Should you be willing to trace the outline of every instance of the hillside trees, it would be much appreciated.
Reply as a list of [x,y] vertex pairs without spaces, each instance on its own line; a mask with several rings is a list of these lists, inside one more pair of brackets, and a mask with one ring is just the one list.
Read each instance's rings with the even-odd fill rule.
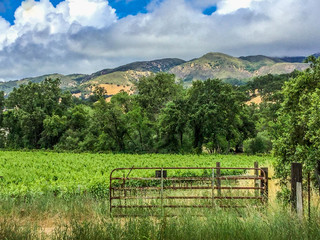
[[[3,137],[6,147],[13,148],[40,148],[60,150],[84,151],[145,153],[146,152],[194,152],[201,153],[204,148],[211,152],[227,152],[231,149],[240,149],[243,141],[252,135],[255,127],[254,123],[248,116],[249,108],[244,104],[245,96],[231,86],[216,79],[209,79],[205,81],[197,81],[188,89],[184,89],[172,74],[160,73],[142,79],[137,84],[137,94],[131,95],[123,91],[113,96],[110,101],[106,101],[103,89],[98,88],[94,95],[94,103],[86,104],[82,101],[75,101],[70,93],[61,91],[59,87],[59,80],[46,79],[43,83],[29,83],[14,90],[4,102],[6,110],[3,115],[2,130],[6,133]],[[92,97],[87,101],[93,101]]]

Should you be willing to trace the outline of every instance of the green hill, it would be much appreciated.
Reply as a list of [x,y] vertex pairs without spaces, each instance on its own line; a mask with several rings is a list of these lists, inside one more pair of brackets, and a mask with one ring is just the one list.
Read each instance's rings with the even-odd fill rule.
[[42,76],[0,83],[0,91],[4,91],[6,95],[12,91],[16,87],[29,82],[40,82],[48,77],[61,79],[61,88],[64,90],[69,90],[73,93],[83,95],[88,95],[95,86],[106,84],[110,87],[114,86],[125,86],[131,88],[134,82],[138,81],[143,76],[148,76],[153,73],[160,72],[167,72],[174,73],[176,76],[184,81],[186,86],[190,85],[193,80],[204,80],[210,78],[219,78],[231,83],[236,84],[242,83],[247,81],[253,77],[269,74],[276,74],[289,73],[295,70],[303,70],[307,68],[308,64],[298,63],[294,63],[283,60],[286,58],[277,58],[260,55],[241,57],[234,57],[221,53],[208,53],[201,57],[188,61],[175,58],[169,58],[150,61],[143,61],[130,63],[113,69],[104,69],[89,75],[83,74],[73,74],[69,75],[55,74],[44,75]]
[[279,74],[291,72],[296,69],[302,70],[308,67],[308,64],[283,62],[281,59],[268,57],[260,55],[236,58],[222,53],[208,53],[201,57],[182,64],[173,68],[169,71],[185,81],[192,81],[197,79],[202,80],[210,78],[218,78],[230,81],[231,80],[241,80],[246,81],[251,78],[269,73],[275,74]]
[[59,78],[61,81],[61,88],[64,89],[69,89],[78,86],[84,79],[87,75],[83,74],[73,74],[69,75],[55,74],[47,74],[49,75],[38,76],[40,77],[24,78],[24,79],[5,82],[0,83],[0,91],[4,91],[6,96],[10,92],[14,89],[12,88],[17,88],[21,85],[23,84],[27,84],[28,82],[32,82],[37,83],[41,82],[47,78],[52,78],[54,79]]

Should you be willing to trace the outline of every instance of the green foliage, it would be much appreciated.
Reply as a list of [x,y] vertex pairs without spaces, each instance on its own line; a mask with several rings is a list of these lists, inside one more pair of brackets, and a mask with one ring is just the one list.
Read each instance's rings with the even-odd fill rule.
[[43,132],[41,133],[42,137],[40,140],[41,146],[43,148],[51,148],[58,143],[62,135],[65,131],[67,128],[67,117],[65,116],[60,117],[59,115],[55,115],[51,116],[46,116],[46,117],[43,122],[44,128]]
[[244,141],[243,145],[244,149],[244,152],[248,154],[267,153],[269,153],[272,149],[272,143],[270,137],[265,133],[267,132],[259,132],[255,138],[251,138]]
[[305,164],[306,170],[310,170],[315,167],[316,161],[320,159],[320,142],[319,138],[320,134],[320,113],[319,109],[320,101],[320,58],[310,57],[308,59],[311,63],[310,68],[303,72],[293,79],[285,84],[283,92],[284,101],[279,111],[279,116],[277,136],[275,143],[275,152],[278,157],[277,166],[277,175],[285,179],[289,175],[290,169],[290,163],[295,162],[301,162]]
[[136,84],[138,92],[137,100],[140,106],[145,110],[151,118],[157,117],[155,116],[160,113],[161,108],[169,101],[176,100],[182,90],[182,85],[176,84],[175,81],[175,75],[166,73],[159,73],[148,77],[142,77]]
[[[47,118],[47,131],[49,128],[49,122],[48,117],[51,117],[55,114],[62,114],[66,109],[70,103],[71,96],[67,94],[61,95],[60,84],[59,80],[46,79],[46,80],[38,84],[29,82],[29,84],[20,86],[18,89],[14,89],[7,99],[5,104],[8,109],[4,116],[5,117],[3,125],[5,130],[9,133],[7,137],[8,141],[7,145],[14,147],[38,148],[44,144],[40,141],[42,135],[48,135],[42,132],[45,130],[44,121]],[[50,146],[50,143],[45,143],[44,145]]]
[[223,83],[217,79],[209,79],[205,81],[195,81],[188,92],[188,99],[190,119],[190,123],[193,133],[193,146],[196,152],[201,152],[203,143],[207,143],[210,152],[227,152],[231,147],[235,147],[241,140],[240,128],[244,125],[240,114],[245,107],[241,103],[242,96],[231,87],[233,86]]
[[131,96],[123,91],[113,96],[110,102],[105,101],[105,92],[103,88],[96,87],[92,96],[87,101],[75,100],[69,92],[62,92],[59,87],[61,81],[49,79],[39,83],[31,83],[21,86],[13,91],[5,101],[6,111],[2,114],[3,118],[0,139],[0,147],[37,149],[42,148],[46,149],[101,152],[111,152],[144,153],[148,152],[175,153],[202,152],[203,148],[212,153],[215,152],[226,153],[230,151],[241,151],[243,141],[255,135],[255,122],[248,116],[251,110],[244,104],[246,97],[237,89],[216,79],[209,79],[205,81],[195,81],[189,89],[184,89],[173,74],[159,73],[141,79],[136,85],[138,94]]
[[[268,161],[272,161],[272,157],[263,157],[240,155],[182,155],[148,154],[141,155],[133,154],[111,154],[65,153],[45,152],[41,151],[35,152],[2,151],[0,154],[0,175],[4,177],[0,181],[0,198],[10,196],[14,197],[27,195],[34,196],[50,194],[61,196],[66,196],[72,194],[80,194],[89,192],[98,197],[104,196],[109,183],[108,181],[111,170],[115,168],[132,166],[139,167],[157,167],[161,166],[174,167],[178,166],[185,167],[202,167],[215,166],[215,162],[219,161],[223,167],[252,167],[254,162],[258,160],[261,165]],[[73,145],[77,144],[77,136],[70,132],[69,139],[65,141],[66,147],[72,149]],[[154,171],[142,171],[138,171],[132,172],[131,176],[144,176],[149,177],[154,176]],[[176,170],[170,170],[170,174],[177,176],[187,173]],[[203,170],[195,170],[187,174],[194,175],[203,175]]]
[[183,146],[183,138],[187,124],[186,118],[188,119],[187,103],[185,98],[183,98],[178,100],[169,102],[167,104],[162,110],[158,120],[159,124],[159,129],[162,141],[162,146],[160,147],[164,147],[169,151],[178,152]]

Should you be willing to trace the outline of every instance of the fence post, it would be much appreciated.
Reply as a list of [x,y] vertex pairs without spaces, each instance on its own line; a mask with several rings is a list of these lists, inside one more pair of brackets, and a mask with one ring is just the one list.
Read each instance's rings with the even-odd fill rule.
[[221,196],[221,181],[220,176],[221,178],[220,162],[216,162],[216,169],[217,167],[216,172],[217,182],[218,196]]
[[212,179],[211,183],[212,191],[212,209],[214,206],[214,168],[212,168]]
[[[261,188],[264,188],[262,189],[261,190],[261,196],[264,197],[264,198],[267,203],[268,199],[268,168],[261,168],[265,174],[265,178],[261,179]],[[264,176],[261,171],[260,177],[264,177]]]
[[112,171],[110,175],[109,190],[109,203],[110,217],[112,214],[112,196],[113,198],[112,189],[113,191],[112,182]]
[[320,159],[319,161],[318,159],[317,164],[315,171],[315,174],[318,182],[319,190],[319,196],[320,194],[320,175],[319,177],[320,173]]
[[161,168],[161,203],[162,215],[164,213],[163,204],[163,189],[164,185],[163,178],[163,168]]
[[[254,166],[255,170],[254,171],[254,175],[257,177],[259,177],[258,169],[256,169],[260,166],[258,166],[258,162],[254,162]],[[255,179],[254,182],[254,187],[257,187],[255,188],[259,187],[259,183],[257,179]],[[258,192],[260,191],[256,190],[255,191],[255,196],[258,196]]]
[[123,176],[123,182],[124,194],[124,198],[125,206],[127,202],[126,198],[127,194],[126,193],[126,188],[125,190],[126,186],[126,178],[124,173]]
[[302,188],[302,164],[300,163],[292,163],[291,168],[291,198],[293,210],[294,208],[300,216],[302,216],[303,210]]
[[310,204],[311,198],[311,193],[310,178],[310,172],[308,172],[308,180],[307,178],[308,186],[308,218],[309,222],[311,218],[311,202]]

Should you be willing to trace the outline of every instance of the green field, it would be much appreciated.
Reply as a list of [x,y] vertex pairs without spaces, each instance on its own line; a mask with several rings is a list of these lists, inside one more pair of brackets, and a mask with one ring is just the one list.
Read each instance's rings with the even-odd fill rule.
[[[117,154],[93,154],[83,153],[79,154],[71,153],[37,152],[28,152],[2,151],[0,154],[0,176],[4,176],[0,181],[0,193],[2,197],[11,196],[35,196],[48,194],[52,193],[56,195],[80,194],[84,192],[88,192],[96,194],[106,194],[109,183],[109,176],[112,169],[122,167],[210,167],[214,167],[217,162],[221,162],[221,167],[252,167],[255,161],[259,162],[260,166],[267,165],[274,160],[272,157],[266,156],[262,157],[241,155],[169,155],[151,154],[139,155]],[[186,173],[200,176],[206,174],[201,170]],[[149,175],[153,174],[152,172],[142,171],[131,174]],[[177,176],[187,174],[179,171],[174,171],[170,174]]]
[[[217,162],[221,162],[221,167],[252,167],[256,160],[260,166],[271,166],[274,159],[269,156],[223,155],[167,155],[153,154],[149,155],[66,153],[59,153],[39,151],[35,152],[24,152],[2,151],[0,155],[0,175],[4,177],[0,181],[0,190],[2,197],[0,204],[0,239],[155,239],[185,239],[310,239],[317,239],[319,235],[320,213],[317,203],[312,205],[310,221],[307,220],[306,210],[302,222],[289,206],[269,201],[263,208],[255,208],[250,205],[243,209],[224,209],[217,207],[204,210],[190,209],[177,210],[178,216],[170,217],[164,216],[153,217],[140,210],[136,210],[140,217],[117,218],[109,213],[108,188],[109,175],[112,169],[119,167],[184,167],[214,167]],[[149,175],[155,173],[142,170],[131,174]],[[182,175],[187,173],[169,170],[171,175]],[[193,171],[186,174],[204,175],[203,171]],[[102,198],[96,198],[95,194],[104,194]],[[52,197],[57,195],[62,197]]]

